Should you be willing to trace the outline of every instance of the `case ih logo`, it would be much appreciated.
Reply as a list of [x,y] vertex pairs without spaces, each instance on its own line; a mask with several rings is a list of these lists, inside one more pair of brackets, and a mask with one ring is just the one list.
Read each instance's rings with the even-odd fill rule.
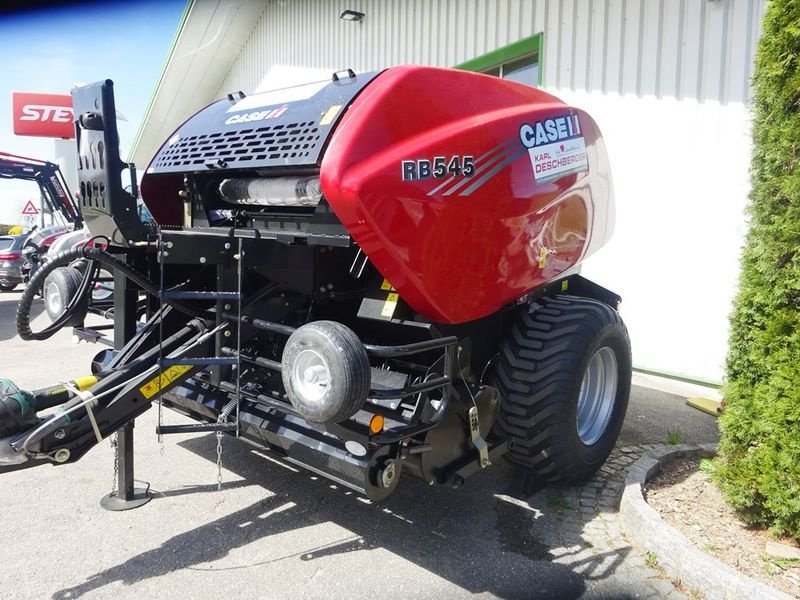
[[12,99],[14,119],[13,131],[18,135],[60,138],[74,138],[72,99],[70,95],[12,92]]

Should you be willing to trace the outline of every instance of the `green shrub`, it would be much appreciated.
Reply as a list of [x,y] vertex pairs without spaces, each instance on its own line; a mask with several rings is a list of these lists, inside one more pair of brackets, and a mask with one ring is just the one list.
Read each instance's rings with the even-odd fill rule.
[[748,210],[750,225],[743,251],[739,290],[731,317],[731,336],[727,360],[726,409],[721,418],[722,438],[715,476],[732,504],[748,522],[770,527],[774,533],[800,538],[800,0],[772,0],[768,5],[763,24],[763,34],[757,50],[754,79],[753,152],[751,167],[752,189]]

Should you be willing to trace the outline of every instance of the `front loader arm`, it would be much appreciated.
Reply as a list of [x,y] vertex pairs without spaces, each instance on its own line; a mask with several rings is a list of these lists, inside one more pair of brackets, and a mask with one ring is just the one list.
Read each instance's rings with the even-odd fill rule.
[[43,199],[50,212],[59,212],[66,221],[75,225],[75,229],[79,229],[82,225],[82,218],[81,213],[66,183],[58,165],[46,161],[0,152],[0,179],[15,179],[34,182],[38,185]]
[[[217,328],[210,329],[205,320],[193,319],[169,338],[122,365],[111,363],[111,367],[97,374],[97,382],[84,392],[69,384],[60,392],[63,403],[47,414],[33,416],[34,412],[52,407],[50,400],[58,395],[51,389],[30,393],[22,392],[28,400],[23,402],[6,401],[0,404],[0,430],[6,437],[0,440],[0,474],[45,464],[64,464],[76,462],[92,447],[133,420],[149,408],[154,399],[187,380],[203,366],[190,364],[181,364],[180,360],[207,354]],[[25,411],[25,404],[30,414],[23,415],[29,425],[25,430],[19,430],[20,414],[11,411]],[[144,328],[131,342],[153,333]]]

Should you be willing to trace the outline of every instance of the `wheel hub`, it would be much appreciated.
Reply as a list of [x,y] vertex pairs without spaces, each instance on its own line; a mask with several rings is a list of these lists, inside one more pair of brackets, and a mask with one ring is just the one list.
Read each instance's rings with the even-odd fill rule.
[[330,370],[320,354],[313,350],[307,349],[298,353],[292,372],[294,386],[306,399],[313,401],[320,401],[329,387],[331,379]]
[[55,283],[52,282],[47,285],[45,292],[45,298],[49,309],[52,314],[57,315],[63,313],[62,299],[58,287]]
[[578,401],[577,418],[577,427],[578,435],[582,443],[589,445],[596,443],[603,435],[611,418],[616,399],[618,383],[618,366],[616,356],[613,350],[606,346],[596,351],[589,361],[582,380]]

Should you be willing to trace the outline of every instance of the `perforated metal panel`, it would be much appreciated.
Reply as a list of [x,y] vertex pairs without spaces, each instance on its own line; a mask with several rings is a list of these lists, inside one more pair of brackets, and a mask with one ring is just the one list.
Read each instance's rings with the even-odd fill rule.
[[154,166],[158,169],[164,167],[189,167],[222,160],[231,168],[246,167],[255,162],[301,159],[305,163],[320,139],[319,128],[314,120],[219,133],[194,135],[182,138],[159,154]]
[[261,101],[259,95],[248,98],[230,96],[207,107],[188,120],[162,147],[147,171],[153,173],[180,172],[184,173],[215,170],[254,169],[281,167],[315,166],[319,164],[325,143],[348,106],[356,96],[378,73],[369,73],[320,83],[313,94],[301,100],[272,103],[268,95]]

